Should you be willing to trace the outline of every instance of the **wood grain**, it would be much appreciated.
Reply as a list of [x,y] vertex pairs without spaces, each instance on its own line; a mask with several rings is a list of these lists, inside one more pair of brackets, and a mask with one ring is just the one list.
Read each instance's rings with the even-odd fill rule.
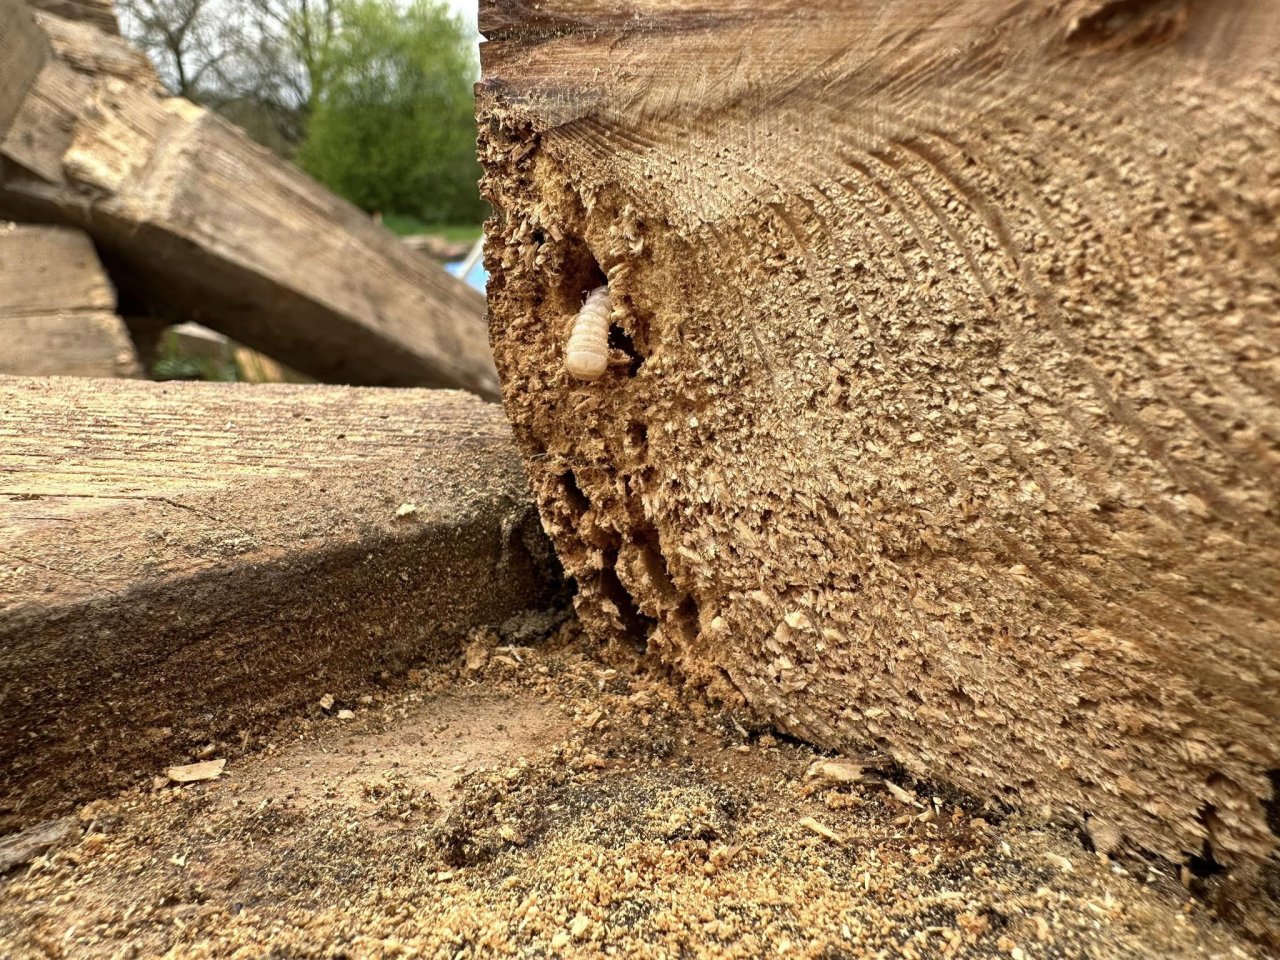
[[142,373],[124,322],[115,314],[115,294],[88,237],[80,231],[60,227],[15,225],[0,222],[0,333],[5,347],[0,353],[0,375],[61,375],[99,377],[136,376]]
[[78,801],[149,777],[209,741],[230,750],[261,733],[278,716],[328,694],[351,694],[380,675],[453,656],[470,631],[558,603],[558,575],[500,409],[465,393],[442,391],[0,378],[0,730],[0,829],[69,810]]
[[65,21],[83,23],[105,34],[119,36],[120,30],[112,0],[26,0],[29,7],[51,13]]
[[[481,148],[494,215],[487,228],[491,329],[507,404],[553,541],[580,586],[579,612],[598,635],[647,634],[650,650],[723,699],[743,701],[786,731],[832,748],[877,745],[910,769],[978,793],[1118,824],[1130,844],[1177,860],[1203,854],[1244,873],[1276,860],[1280,717],[1280,10],[1277,4],[793,2],[482,3]],[[615,309],[615,362],[603,379],[585,386],[564,374],[561,349],[584,292],[607,279]]]
[[20,0],[0,0],[0,81],[0,217],[77,225],[92,235],[123,298],[170,322],[197,321],[322,381],[371,385],[459,387],[496,399],[497,383],[485,327],[483,296],[403,244],[395,236],[215,115],[179,98],[165,98],[119,39],[43,12],[34,15]]

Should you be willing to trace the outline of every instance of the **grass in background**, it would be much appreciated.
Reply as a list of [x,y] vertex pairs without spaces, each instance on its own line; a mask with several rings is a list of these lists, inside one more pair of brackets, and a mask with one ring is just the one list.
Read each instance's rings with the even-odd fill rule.
[[419,234],[431,234],[441,236],[449,242],[473,242],[481,236],[482,227],[478,225],[452,224],[448,225],[428,224],[414,217],[400,214],[384,214],[383,225],[394,233],[400,236]]

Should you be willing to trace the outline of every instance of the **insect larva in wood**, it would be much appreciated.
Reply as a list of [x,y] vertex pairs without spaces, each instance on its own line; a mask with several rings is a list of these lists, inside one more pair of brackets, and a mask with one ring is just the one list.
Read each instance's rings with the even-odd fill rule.
[[579,380],[594,381],[603,375],[607,368],[609,353],[608,337],[612,302],[607,286],[601,286],[591,291],[576,318],[565,348],[565,366],[568,373]]

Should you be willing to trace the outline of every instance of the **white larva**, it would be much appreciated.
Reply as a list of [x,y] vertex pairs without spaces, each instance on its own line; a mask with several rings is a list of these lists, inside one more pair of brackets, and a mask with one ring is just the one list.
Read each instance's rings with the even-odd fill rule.
[[609,356],[608,340],[612,302],[607,286],[601,286],[590,292],[576,318],[565,348],[565,367],[570,375],[580,380],[593,381],[601,377],[607,369]]

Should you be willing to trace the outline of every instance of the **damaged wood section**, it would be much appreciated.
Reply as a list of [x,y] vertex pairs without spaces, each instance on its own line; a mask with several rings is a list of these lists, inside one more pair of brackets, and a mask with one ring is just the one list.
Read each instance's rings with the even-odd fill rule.
[[65,375],[99,377],[136,376],[141,372],[126,326],[115,313],[115,294],[87,236],[79,231],[61,227],[23,226],[0,222],[0,332],[5,346],[0,351],[0,375]]
[[497,381],[486,337],[483,297],[407,247],[351,205],[341,200],[219,118],[187,101],[162,95],[147,59],[117,37],[46,12],[32,12],[19,0],[0,0],[0,217],[76,225],[90,233],[132,313],[148,313],[172,322],[199,321],[316,379],[339,383],[463,388],[496,399]]
[[[1022,806],[1045,804],[1175,860],[1203,855],[1244,875],[1276,863],[1280,769],[1280,162],[1280,10],[1275,2],[1241,5],[1101,3],[709,2],[695,8],[648,0],[618,11],[592,0],[482,3],[481,153],[487,172],[491,331],[506,401],[552,541],[580,588],[579,613],[595,635],[647,634],[651,651],[717,696],[745,701],[786,731],[831,748],[877,745],[910,770]],[[611,367],[601,380],[584,384],[566,375],[562,348],[587,292],[606,282],[612,298]]]
[[85,798],[149,777],[214,739],[237,743],[283,714],[328,693],[352,696],[363,685],[421,662],[454,656],[472,630],[555,605],[560,593],[557,567],[538,520],[506,423],[497,407],[460,392],[0,378],[0,728],[0,830],[60,814]]

